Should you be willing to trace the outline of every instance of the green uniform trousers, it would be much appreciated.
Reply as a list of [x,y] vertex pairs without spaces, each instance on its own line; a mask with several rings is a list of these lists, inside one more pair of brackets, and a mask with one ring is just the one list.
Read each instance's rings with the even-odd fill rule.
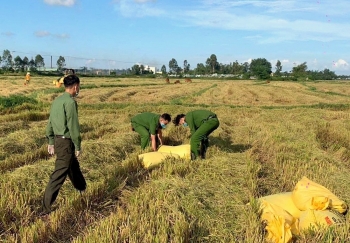
[[212,118],[203,122],[203,124],[192,134],[190,142],[191,149],[191,153],[193,153],[196,159],[199,156],[200,150],[201,141],[205,140],[209,135],[211,133],[216,129],[219,127],[219,120],[216,118]]
[[54,147],[57,157],[56,159],[54,172],[51,174],[49,182],[46,188],[43,200],[43,213],[51,213],[51,206],[57,198],[59,191],[65,180],[67,176],[67,174],[73,185],[77,190],[82,191],[86,189],[86,182],[82,173],[80,169],[79,163],[75,155],[75,148],[73,143],[71,139],[55,137],[55,142]]
[[141,138],[141,149],[144,149],[149,146],[150,142],[150,134],[148,130],[143,126],[139,125],[135,123],[132,123],[132,126],[135,131],[135,132],[139,133],[139,134]]

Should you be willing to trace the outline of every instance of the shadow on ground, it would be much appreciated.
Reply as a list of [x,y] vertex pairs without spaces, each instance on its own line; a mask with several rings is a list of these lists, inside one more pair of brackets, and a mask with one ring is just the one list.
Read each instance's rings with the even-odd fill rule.
[[250,144],[231,144],[233,143],[229,139],[218,137],[209,137],[209,142],[210,146],[214,145],[218,146],[222,150],[234,153],[240,153],[244,152],[248,150],[252,147]]

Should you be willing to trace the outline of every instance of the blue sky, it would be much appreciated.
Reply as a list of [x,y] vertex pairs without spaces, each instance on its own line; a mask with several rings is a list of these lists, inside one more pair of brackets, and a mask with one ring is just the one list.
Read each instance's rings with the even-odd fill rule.
[[277,60],[281,60],[283,67],[282,71],[289,71],[293,66],[306,62],[309,70],[322,70],[327,67],[338,74],[350,74],[350,0],[183,0],[8,0],[2,2],[0,20],[0,51],[7,49],[11,51],[13,56],[33,57],[37,54],[42,54],[47,68],[51,66],[50,58],[53,57],[53,67],[56,67],[56,61],[59,55],[65,56],[67,67],[78,68],[82,66],[126,69],[137,63],[153,66],[160,68],[163,64],[167,67],[170,60],[175,57],[180,67],[186,59],[193,69],[200,63],[204,63],[211,54],[215,54],[219,62],[226,64],[237,61],[241,63],[258,58],[265,58],[270,61],[274,69]]

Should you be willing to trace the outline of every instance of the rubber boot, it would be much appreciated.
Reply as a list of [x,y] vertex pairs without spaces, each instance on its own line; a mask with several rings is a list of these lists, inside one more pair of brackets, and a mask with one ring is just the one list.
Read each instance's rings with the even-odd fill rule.
[[205,159],[206,157],[206,152],[209,145],[209,141],[208,138],[204,138],[201,142],[200,153],[199,153],[202,159]]

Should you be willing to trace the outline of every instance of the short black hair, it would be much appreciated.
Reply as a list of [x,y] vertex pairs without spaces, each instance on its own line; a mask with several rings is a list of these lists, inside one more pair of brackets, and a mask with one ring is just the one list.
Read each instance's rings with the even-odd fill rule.
[[162,118],[167,121],[170,122],[171,120],[171,116],[167,113],[165,113],[161,115],[161,119]]
[[176,125],[174,126],[178,126],[181,118],[185,117],[185,114],[179,114],[173,119],[173,123]]
[[66,69],[65,71],[65,75],[74,75],[75,74],[75,70],[73,69]]
[[65,77],[64,78],[64,85],[65,87],[69,87],[75,84],[76,83],[80,84],[80,79],[75,75],[69,75]]

